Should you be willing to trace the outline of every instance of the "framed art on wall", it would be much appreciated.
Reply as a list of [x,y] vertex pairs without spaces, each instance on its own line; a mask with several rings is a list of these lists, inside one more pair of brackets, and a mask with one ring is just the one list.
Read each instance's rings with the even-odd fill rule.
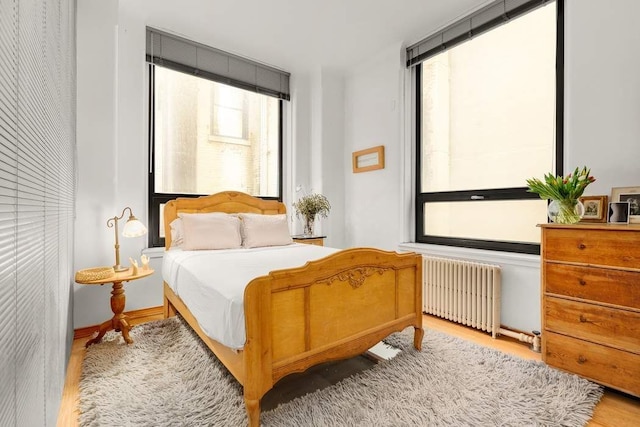
[[358,151],[352,153],[352,157],[353,173],[365,172],[384,168],[384,145],[374,147]]
[[595,195],[593,196],[585,196],[579,197],[579,201],[584,205],[584,213],[580,221],[583,222],[593,222],[597,223],[602,222],[607,222],[608,195]]
[[640,223],[640,186],[635,187],[613,187],[611,193],[611,202],[629,202],[629,223]]

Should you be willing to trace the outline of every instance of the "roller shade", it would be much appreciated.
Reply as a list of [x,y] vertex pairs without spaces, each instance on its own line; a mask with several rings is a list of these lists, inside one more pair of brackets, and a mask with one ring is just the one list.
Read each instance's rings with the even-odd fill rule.
[[221,83],[286,100],[290,99],[289,81],[290,73],[235,55],[176,36],[171,34],[147,27],[146,32],[146,58],[147,62]]
[[450,48],[468,40],[491,29],[503,24],[528,12],[549,3],[554,0],[500,0],[492,3],[414,44],[407,48],[407,67],[411,67]]

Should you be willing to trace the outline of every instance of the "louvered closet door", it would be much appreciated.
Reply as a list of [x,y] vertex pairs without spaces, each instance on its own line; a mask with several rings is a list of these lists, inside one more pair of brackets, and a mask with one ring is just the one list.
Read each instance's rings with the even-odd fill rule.
[[64,382],[66,364],[72,336],[72,326],[69,319],[72,278],[75,148],[75,2],[64,0],[0,0],[0,353],[0,426],[55,426]]
[[[46,22],[44,51],[49,78],[44,79],[43,92],[44,99],[55,101],[43,103],[43,148],[45,161],[44,176],[44,275],[43,286],[44,296],[45,352],[44,356],[45,380],[45,416],[48,425],[52,425],[57,416],[60,393],[64,385],[64,375],[58,374],[60,368],[67,364],[64,349],[67,336],[67,324],[69,317],[69,286],[73,282],[71,261],[72,257],[74,198],[73,186],[74,170],[74,142],[75,124],[71,115],[74,105],[71,88],[75,88],[75,63],[69,56],[75,54],[69,50],[75,38],[72,24],[76,12],[71,8],[63,9],[58,2],[48,1],[46,5]],[[65,116],[65,120],[58,119]]]
[[0,379],[0,426],[16,426],[15,406],[16,364],[16,356],[14,351],[16,344],[16,250],[15,230],[16,220],[17,173],[17,1],[0,0],[0,7],[0,313],[4,319],[0,324]]
[[44,408],[44,335],[45,331],[44,316],[44,210],[46,160],[45,155],[45,117],[44,106],[46,102],[43,83],[48,73],[43,63],[43,53],[44,36],[42,32],[43,14],[43,4],[22,1],[19,6],[18,69],[19,73],[18,84],[19,111],[18,136],[17,239],[17,277],[18,281],[17,304],[17,321],[19,328],[17,343],[17,371],[24,375],[17,383],[17,421],[19,425],[32,426],[45,425],[43,409],[33,410],[33,402],[41,402]]

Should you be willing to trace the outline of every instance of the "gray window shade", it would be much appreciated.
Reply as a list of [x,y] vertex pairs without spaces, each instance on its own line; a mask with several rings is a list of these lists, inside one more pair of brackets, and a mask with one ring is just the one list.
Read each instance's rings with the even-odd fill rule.
[[500,0],[490,4],[479,10],[414,44],[407,48],[407,67],[411,67],[420,63],[425,60],[461,43],[524,14],[553,0]]
[[169,68],[240,88],[286,100],[290,100],[289,79],[291,74],[250,60],[167,33],[147,27],[146,34],[146,60],[151,63]]

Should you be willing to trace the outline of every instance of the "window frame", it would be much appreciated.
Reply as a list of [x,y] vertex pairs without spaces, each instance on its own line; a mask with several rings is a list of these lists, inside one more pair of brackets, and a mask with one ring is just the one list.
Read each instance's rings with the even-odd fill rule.
[[[415,113],[415,199],[415,242],[420,243],[519,253],[540,255],[540,244],[520,242],[437,236],[424,234],[424,204],[430,202],[465,202],[474,201],[479,203],[489,200],[523,200],[539,198],[538,194],[527,192],[528,186],[474,190],[443,191],[439,192],[421,192],[421,185],[422,167],[421,163],[422,137],[422,101],[422,63],[415,65],[414,77],[415,95],[414,109]],[[563,175],[564,151],[564,140],[563,136],[564,122],[564,0],[556,0],[556,67],[555,88],[556,92],[555,131],[555,175]]]
[[[149,63],[149,89],[148,109],[149,117],[148,124],[149,146],[148,191],[148,222],[149,226],[148,241],[148,247],[165,247],[165,238],[160,236],[160,205],[166,203],[179,197],[184,198],[198,198],[209,194],[179,193],[155,193],[155,119],[154,115],[155,107],[155,67],[160,65]],[[278,196],[265,196],[255,195],[253,196],[266,200],[273,200],[282,201],[283,195],[283,163],[284,155],[283,151],[284,139],[283,133],[284,129],[283,121],[284,111],[283,99],[278,99],[279,122],[278,125],[278,162],[279,166],[278,171]],[[204,78],[201,75],[196,77]],[[170,230],[165,230],[166,234]],[[268,96],[263,93],[262,96]]]

